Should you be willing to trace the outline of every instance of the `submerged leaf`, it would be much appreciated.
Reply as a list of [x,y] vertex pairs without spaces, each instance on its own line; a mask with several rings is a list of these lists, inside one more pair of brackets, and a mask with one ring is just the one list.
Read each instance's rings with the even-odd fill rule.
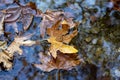
[[31,14],[26,14],[22,15],[22,17],[17,21],[21,21],[23,25],[23,29],[26,31],[30,26],[33,20],[33,15]]
[[48,71],[47,72],[51,71],[55,69],[60,69],[69,70],[76,66],[80,64],[81,60],[77,58],[77,54],[65,54],[59,51],[57,51],[57,55],[56,59],[53,58],[49,56],[44,55],[44,53],[40,52],[42,53],[39,53],[40,60],[41,64],[36,64],[34,65],[44,71]]
[[36,43],[35,41],[29,40],[27,39],[32,35],[27,35],[29,36],[24,36],[20,37],[18,36],[14,38],[14,41],[9,45],[11,46],[8,46],[7,50],[11,53],[17,52],[21,55],[22,54],[22,50],[20,48],[21,45],[25,45],[30,46]]
[[3,27],[4,19],[4,14],[0,20],[0,35],[4,33]]
[[68,24],[70,27],[71,28],[75,26],[76,25],[73,21],[73,15],[69,14],[71,13],[60,11],[54,11],[48,10],[43,14],[41,14],[41,16],[43,19],[41,23],[40,24],[40,29],[41,27],[40,32],[41,32],[41,36],[44,37],[45,33],[47,28],[51,28],[57,21],[62,20],[60,21],[66,20]]
[[0,65],[0,69],[4,68],[8,70],[11,68],[12,68],[12,64],[11,60],[13,59],[13,54],[9,53],[6,49],[7,49],[7,42],[3,41],[0,41],[0,63],[2,63],[2,65]]
[[15,32],[19,33],[18,32],[18,27],[20,27],[16,24],[19,22],[22,22],[23,26],[23,28],[25,31],[29,28],[31,24],[33,19],[33,15],[36,15],[36,10],[32,9],[35,7],[30,7],[35,4],[29,3],[28,5],[24,6],[15,6],[11,8],[7,8],[7,9],[1,11],[5,14],[5,20],[4,21],[7,26],[12,26],[14,28]]
[[17,7],[13,8],[9,8],[5,10],[2,11],[5,13],[5,22],[9,22],[9,23],[17,21],[20,17],[22,9],[20,7]]
[[7,42],[3,41],[0,41],[0,50],[2,50],[3,48],[3,50],[7,48]]
[[12,62],[9,61],[12,60],[13,55],[3,50],[1,50],[0,53],[0,63],[3,63],[3,65],[0,65],[0,67],[5,67],[3,68],[10,69],[12,66]]

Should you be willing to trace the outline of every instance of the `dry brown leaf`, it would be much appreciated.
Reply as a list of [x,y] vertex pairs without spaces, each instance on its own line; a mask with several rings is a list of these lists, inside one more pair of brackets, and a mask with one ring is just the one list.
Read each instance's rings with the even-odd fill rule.
[[69,70],[76,66],[80,64],[81,60],[77,58],[77,54],[65,54],[59,51],[57,51],[57,55],[56,59],[52,58],[52,57],[44,55],[44,53],[40,52],[39,55],[41,64],[35,64],[36,67],[42,69],[40,70],[47,71],[48,72],[53,70],[56,69],[60,69]]
[[71,54],[76,53],[79,51],[76,49],[72,46],[71,46],[64,44],[61,42],[56,41],[54,37],[50,37],[48,40],[48,42],[52,43],[51,44],[49,50],[49,54],[51,54],[55,59],[57,56],[57,52],[58,50],[62,52],[63,53]]
[[55,11],[47,10],[46,13],[41,14],[41,16],[43,19],[41,23],[40,22],[40,26],[41,30],[40,28],[41,36],[44,37],[45,33],[47,28],[51,28],[53,24],[54,25],[57,21],[62,20],[60,21],[65,20],[66,20],[69,25],[71,28],[75,26],[76,25],[73,21],[73,15],[69,14],[71,13],[60,11]]
[[20,37],[18,36],[14,38],[14,40],[10,45],[10,47],[9,45],[7,49],[9,52],[10,53],[18,52],[21,56],[22,53],[22,50],[20,48],[21,45],[25,45],[30,46],[36,43],[35,41],[29,40],[27,39],[32,35],[27,35],[29,36],[24,36]]
[[[66,21],[65,20],[61,21],[60,20],[56,22],[51,28],[47,28],[47,34],[51,37],[55,37],[57,41],[66,43],[67,44],[71,41],[73,37],[74,37],[79,33],[77,32],[79,31],[75,30],[71,32],[69,32],[70,27]],[[59,28],[60,28],[60,29],[59,30]]]

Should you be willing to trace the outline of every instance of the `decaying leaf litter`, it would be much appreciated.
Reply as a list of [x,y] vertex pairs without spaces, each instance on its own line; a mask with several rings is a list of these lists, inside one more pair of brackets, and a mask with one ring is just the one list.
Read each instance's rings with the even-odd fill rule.
[[[1,20],[1,34],[7,33],[3,28],[3,27],[8,28],[6,27],[10,27],[10,25],[13,25],[13,29],[14,29],[16,33],[14,37],[14,40],[9,44],[10,45],[6,44],[6,48],[4,49],[1,48],[1,53],[3,56],[1,55],[1,59],[3,59],[5,58],[5,60],[1,60],[1,61],[4,65],[5,68],[10,69],[12,68],[12,62],[8,61],[11,60],[12,60],[14,53],[16,53],[16,52],[21,55],[24,54],[24,53],[20,47],[21,46],[23,45],[30,46],[34,45],[39,41],[43,41],[41,40],[36,41],[30,40],[30,37],[34,35],[33,33],[25,35],[25,30],[26,32],[29,28],[32,22],[33,16],[38,16],[43,18],[43,19],[39,26],[40,28],[40,33],[41,31],[40,37],[41,35],[43,39],[45,35],[48,35],[47,41],[50,43],[50,47],[49,47],[48,51],[44,51],[49,55],[46,56],[45,57],[43,52],[38,53],[43,57],[41,59],[40,57],[40,62],[42,62],[42,66],[38,64],[34,64],[38,66],[37,67],[44,71],[50,71],[56,69],[72,69],[72,67],[77,66],[80,62],[80,61],[77,57],[78,50],[73,47],[75,46],[69,44],[73,37],[74,38],[77,34],[77,21],[76,23],[72,20],[73,18],[72,14],[61,11],[54,11],[50,10],[45,12],[46,13],[38,13],[38,11],[27,5],[25,6],[19,5],[15,8],[10,8],[1,11],[3,14],[4,15]],[[23,28],[24,32],[19,32],[17,22],[22,22],[23,24]],[[76,55],[75,57],[73,56],[73,60],[70,56],[73,54],[74,56],[74,54]],[[53,66],[52,69],[48,67],[48,64],[52,66]],[[10,34],[5,34],[8,36],[6,38],[12,34],[13,33],[9,33]],[[66,62],[69,65],[64,65],[62,64]],[[7,54],[6,58],[4,55],[5,52]],[[6,43],[10,40],[9,39],[5,41]],[[30,1],[29,5],[34,3],[32,3]],[[73,28],[75,28],[75,30],[70,30]],[[5,24],[6,26],[3,25],[3,21]],[[68,59],[70,59],[70,61],[66,61]],[[46,66],[46,69],[42,68]],[[9,54],[11,55],[13,56],[9,56]],[[59,58],[63,58],[63,60],[61,59]],[[44,60],[45,62],[42,61]],[[42,42],[38,42],[40,43]],[[46,33],[48,34],[45,34]]]
[[[53,79],[54,77],[55,76],[50,73],[54,73],[56,70],[53,69],[63,69],[65,70],[60,70],[60,73],[56,73],[60,76],[61,79],[67,79],[70,77],[72,77],[72,79],[80,79],[84,80],[89,79],[93,80],[98,79],[103,80],[101,79],[106,79],[110,80],[111,77],[118,79],[119,75],[119,67],[118,63],[119,55],[119,8],[117,3],[119,3],[119,0],[108,0],[112,2],[105,3],[107,2],[101,0],[94,3],[87,3],[91,0],[70,1],[64,2],[59,4],[55,2],[55,5],[51,4],[49,1],[44,3],[45,4],[47,3],[46,7],[39,7],[39,5],[43,4],[44,1],[40,1],[36,2],[37,4],[37,8],[38,8],[44,11],[45,13],[39,10],[37,10],[35,4],[28,1],[27,5],[26,3],[22,3],[17,0],[13,1],[13,0],[9,1],[6,0],[2,1],[2,5],[7,4],[9,7],[5,8],[0,6],[1,11],[0,12],[3,14],[0,14],[1,16],[6,15],[6,17],[0,17],[1,19],[4,18],[2,33],[0,36],[1,41],[1,45],[5,45],[6,46],[1,46],[1,48],[3,52],[1,54],[5,54],[5,55],[2,56],[2,60],[6,56],[7,61],[1,60],[1,69],[5,69],[3,68],[9,69],[8,71],[12,73],[12,72],[16,72],[16,70],[14,70],[15,66],[19,64],[19,70],[21,71],[17,71],[19,76],[25,73],[27,75],[25,75],[26,76],[30,76],[30,77],[26,77],[30,79],[33,78],[35,79],[35,76],[31,76],[29,75],[30,71],[28,70],[32,68],[31,63],[35,65],[32,65],[41,69],[39,70],[50,72],[47,79]],[[55,48],[54,46],[58,44],[60,44],[63,46],[68,50],[68,46],[72,47],[77,53],[62,53],[66,51],[60,47]],[[53,6],[58,9],[62,9],[62,11],[58,10],[45,10],[47,6],[48,6],[53,9]],[[16,44],[17,48],[17,49],[10,48],[8,52],[7,48],[12,45],[12,44]],[[82,60],[80,58],[84,58],[86,64],[82,64],[82,66],[78,65]],[[81,23],[77,25],[76,24],[78,23],[74,23],[73,19]],[[20,68],[21,62],[22,60],[24,68]],[[9,55],[11,49],[13,49],[12,56]],[[55,35],[56,31],[63,35],[61,35],[57,34],[60,36]],[[19,59],[16,59],[16,52],[19,55]],[[21,39],[22,43],[19,42],[14,39]],[[33,34],[29,37],[25,38],[24,37],[30,34]],[[58,26],[54,28],[52,28],[55,24],[60,26]],[[14,6],[9,6],[12,3],[15,4]],[[38,18],[42,20],[40,21],[35,21],[33,20],[38,20]],[[46,58],[46,62],[45,62],[42,58]],[[38,72],[34,74],[38,76],[39,76]],[[22,14],[17,14],[17,10],[18,11]],[[34,57],[37,53],[37,56],[39,52],[39,56]],[[81,73],[87,76],[81,76]],[[62,26],[66,26],[68,28],[66,28]],[[51,32],[52,29],[55,32]],[[30,41],[31,45],[28,45]],[[54,54],[50,53],[54,51]],[[65,61],[68,64],[64,64]],[[10,65],[6,66],[6,63]],[[44,74],[40,74],[41,77]],[[14,78],[13,75],[11,78],[15,79]],[[72,70],[68,71],[69,69],[73,69]],[[60,33],[63,31],[65,33]],[[7,56],[6,54],[4,52],[7,52]],[[73,68],[74,66],[78,66],[74,68]],[[0,0],[0,5],[1,6],[1,2]],[[17,63],[13,62],[12,61],[17,61],[15,62]],[[68,78],[65,78],[66,75]],[[109,4],[113,3],[113,5]],[[21,52],[21,54],[19,53],[17,52]],[[24,58],[20,58],[21,56]],[[65,59],[69,59],[69,61],[67,60]],[[36,62],[40,62],[40,64],[38,63]],[[36,69],[38,68],[34,68],[34,70]],[[20,77],[20,79],[22,78],[24,77]],[[95,6],[91,6],[94,5],[95,3]],[[12,59],[15,58],[15,59],[15,60]],[[30,65],[30,67],[27,65]],[[8,79],[7,76],[6,79]],[[62,29],[64,28],[65,30]],[[39,59],[36,58],[38,57]],[[2,63],[4,62],[5,64]],[[47,64],[50,63],[49,65]],[[87,70],[87,75],[86,73]]]

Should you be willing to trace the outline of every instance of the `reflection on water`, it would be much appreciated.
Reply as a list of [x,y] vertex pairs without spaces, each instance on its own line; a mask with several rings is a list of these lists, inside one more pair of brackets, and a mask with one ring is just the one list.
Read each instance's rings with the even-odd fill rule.
[[[86,62],[79,65],[71,70],[68,71],[64,70],[54,70],[50,72],[43,72],[32,65],[35,63],[39,63],[38,60],[38,51],[43,50],[43,46],[39,45],[34,45],[30,47],[22,46],[21,45],[22,50],[23,48],[24,54],[20,56],[16,53],[14,56],[13,64],[13,68],[9,71],[5,71],[1,70],[0,75],[0,80],[119,80],[120,78],[120,12],[119,8],[113,6],[118,4],[114,3],[115,0],[111,0],[113,2],[110,2],[110,0],[35,0],[37,1],[34,1],[37,5],[37,9],[38,8],[44,12],[48,9],[61,10],[65,11],[66,12],[71,12],[74,16],[74,20],[80,22],[79,29],[78,27],[79,33],[71,42],[71,44],[76,45],[79,51],[78,55],[79,54],[85,61]],[[1,1],[0,2],[0,10],[4,9],[10,6],[11,6],[12,0],[6,4],[7,0],[3,0]],[[36,31],[34,36],[31,38],[34,40],[40,39],[39,33],[40,33],[38,28],[34,30]],[[31,27],[35,26],[34,24],[38,25],[41,20],[42,19],[34,18]],[[34,0],[19,0],[21,4],[25,4],[30,1]],[[33,29],[28,29],[28,33],[33,33]],[[13,32],[11,27],[9,31],[14,33],[14,30]]]

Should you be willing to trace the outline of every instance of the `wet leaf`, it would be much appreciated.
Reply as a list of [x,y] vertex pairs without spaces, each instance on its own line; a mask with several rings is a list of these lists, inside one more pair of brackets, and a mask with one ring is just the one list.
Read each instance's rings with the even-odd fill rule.
[[46,30],[46,28],[51,28],[57,21],[62,20],[60,21],[66,20],[69,25],[71,28],[75,26],[76,25],[73,21],[73,15],[69,14],[71,13],[61,11],[57,11],[47,10],[46,12],[41,14],[41,16],[43,19],[41,23],[40,24],[40,29],[41,27],[40,32],[41,32],[41,36],[44,37]]
[[9,69],[12,67],[12,62],[9,61],[12,60],[13,54],[8,53],[7,49],[6,51],[7,45],[8,44],[4,41],[0,41],[0,63],[3,63],[3,65],[0,65],[0,68],[4,68]]
[[57,51],[57,55],[56,59],[53,58],[49,56],[44,55],[44,53],[40,52],[39,55],[41,64],[36,64],[34,65],[44,71],[48,71],[47,72],[51,71],[55,69],[60,69],[69,70],[78,65],[79,63],[80,65],[81,60],[77,58],[77,54],[65,54],[59,51]]
[[60,20],[56,22],[51,28],[47,28],[47,34],[51,37],[55,37],[56,40],[60,42],[62,42],[68,44],[72,39],[74,37],[78,34],[77,30],[74,30],[70,32],[70,27],[67,22],[68,21],[62,20],[64,21],[60,21]]
[[5,22],[9,22],[8,23],[17,21],[19,18],[21,14],[22,9],[19,7],[15,7],[13,8],[9,8],[5,10],[2,11],[5,13]]
[[3,63],[3,66],[1,64],[0,67],[2,67],[6,68],[8,71],[11,67],[12,69],[12,62],[9,61],[12,60],[13,55],[9,53],[5,52],[7,51],[2,50],[1,52],[0,50],[0,63]]
[[32,22],[33,18],[33,15],[31,14],[23,14],[25,15],[21,15],[23,16],[18,20],[21,21],[23,25],[23,29],[26,31],[30,26]]
[[11,4],[15,1],[13,0],[0,0],[0,5],[5,4]]
[[3,27],[4,19],[4,14],[0,20],[0,35],[4,33]]
[[0,51],[2,49],[6,49],[7,47],[7,42],[5,41],[0,41]]
[[7,50],[11,53],[18,52],[21,56],[22,52],[22,48],[21,50],[20,47],[22,45],[30,46],[36,43],[35,41],[29,40],[27,39],[29,39],[31,35],[26,35],[28,36],[20,36],[22,37],[19,36],[15,37],[13,42],[8,46]]
[[36,10],[32,9],[31,5],[33,4],[31,3],[25,6],[17,6],[3,10],[1,11],[4,12],[5,16],[5,24],[9,26],[12,26],[14,28],[15,32],[19,33],[18,32],[18,29],[19,25],[18,27],[17,22],[22,22],[23,26],[23,28],[25,31],[29,28],[31,23],[32,23],[33,18],[33,14],[34,16],[36,14]]
[[54,37],[50,37],[48,40],[49,43],[50,41],[51,45],[49,49],[51,55],[55,58],[57,57],[57,51],[59,50],[63,53],[70,54],[77,53],[79,51],[76,49],[72,46],[71,46],[64,44],[61,42],[56,41]]

